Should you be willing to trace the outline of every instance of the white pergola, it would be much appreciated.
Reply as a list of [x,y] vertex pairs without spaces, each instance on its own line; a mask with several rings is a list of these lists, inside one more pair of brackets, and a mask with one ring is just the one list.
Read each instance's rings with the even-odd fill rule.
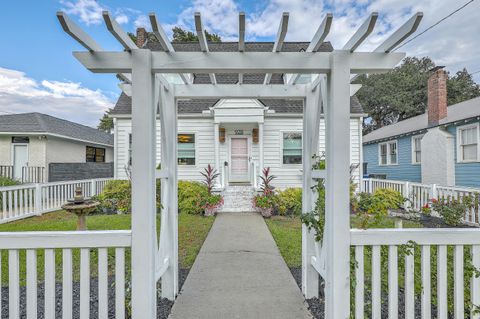
[[[162,52],[138,48],[107,11],[103,13],[107,28],[126,50],[119,52],[105,51],[61,11],[57,16],[64,30],[88,51],[74,52],[74,56],[89,70],[96,73],[115,73],[122,78],[132,97],[132,300],[132,318],[156,318],[156,283],[161,278],[162,296],[174,300],[178,292],[177,157],[177,100],[188,98],[298,98],[304,99],[303,142],[303,213],[314,209],[315,193],[308,191],[319,178],[326,178],[326,221],[323,241],[316,242],[313,234],[303,226],[302,233],[302,291],[306,298],[318,296],[320,275],[325,279],[326,318],[348,318],[350,314],[350,241],[349,198],[350,134],[349,130],[350,108],[350,74],[378,73],[390,70],[406,55],[392,51],[416,30],[422,18],[422,13],[417,13],[372,52],[355,52],[373,30],[378,14],[373,12],[341,49],[330,52],[317,52],[328,34],[332,23],[332,14],[326,15],[305,52],[281,52],[288,25],[288,13],[283,14],[272,52],[246,52],[245,47],[245,13],[239,13],[239,31],[238,52],[210,52],[199,12],[194,14],[195,26],[202,52],[176,52],[153,12],[150,16],[152,29],[162,48]],[[325,112],[326,136],[326,171],[312,170],[312,155],[317,152],[321,111]],[[162,204],[160,240],[156,240],[155,178],[162,180]],[[155,170],[157,105],[161,124],[162,170]],[[243,73],[266,73],[263,85],[243,84]],[[239,73],[238,84],[218,84],[215,73]],[[193,73],[208,73],[212,84],[193,84]],[[284,73],[284,85],[271,85],[270,80],[273,73]],[[184,84],[173,84],[163,74],[177,73]],[[312,74],[312,81],[307,84],[296,84],[301,74]]]

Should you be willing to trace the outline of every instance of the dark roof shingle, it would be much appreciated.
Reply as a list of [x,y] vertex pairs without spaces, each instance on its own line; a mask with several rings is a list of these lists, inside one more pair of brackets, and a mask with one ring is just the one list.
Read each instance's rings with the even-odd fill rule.
[[[303,113],[303,102],[299,100],[273,99],[259,99],[261,103],[278,113]],[[178,113],[199,113],[213,106],[217,103],[218,99],[191,99],[178,102]],[[131,98],[122,93],[119,98],[111,114],[114,115],[131,114]],[[238,42],[208,42],[210,52],[238,52]],[[274,46],[274,42],[245,42],[245,52],[271,52]],[[200,46],[198,42],[173,42],[172,44],[175,50],[179,52],[196,52],[201,51]],[[309,42],[285,42],[282,47],[282,52],[298,52],[307,50]],[[218,84],[234,84],[238,82],[238,74],[232,73],[228,74],[222,73],[216,73],[216,79]],[[243,80],[245,84],[262,84],[266,74],[258,73],[247,73],[243,75]],[[362,114],[363,112],[361,105],[356,97],[351,97],[351,113],[356,114]],[[207,84],[211,83],[208,74],[194,74],[194,84]],[[156,51],[164,51],[158,42],[147,42],[143,47]],[[282,74],[272,74],[271,84],[284,84]],[[318,51],[323,52],[331,52],[333,48],[330,42],[324,42],[320,47]]]
[[113,146],[113,135],[104,132],[93,128],[41,113],[34,112],[32,113],[24,113],[16,114],[0,115],[0,132],[17,133],[41,133],[58,135],[69,138],[82,140],[97,144],[109,145]]

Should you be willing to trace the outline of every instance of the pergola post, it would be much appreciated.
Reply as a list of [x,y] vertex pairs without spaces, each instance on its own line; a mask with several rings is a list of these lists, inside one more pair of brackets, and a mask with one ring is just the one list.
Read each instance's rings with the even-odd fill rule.
[[170,300],[175,300],[178,293],[178,199],[177,195],[178,191],[177,186],[177,109],[174,95],[171,91],[167,91],[162,85],[160,92],[161,103],[160,104],[160,115],[162,131],[162,170],[167,171],[167,179],[162,182],[162,194],[168,197],[162,200],[166,216],[165,221],[167,224],[165,228],[166,235],[160,239],[167,241],[164,243],[160,243],[165,249],[165,256],[168,257],[168,267],[161,278],[161,296]]
[[[302,155],[303,171],[302,213],[305,214],[310,212],[314,209],[316,197],[311,189],[314,183],[312,176],[312,169],[313,161],[312,156],[317,153],[318,148],[320,116],[321,112],[319,100],[319,90],[306,94],[303,121],[303,151]],[[308,230],[304,223],[302,226],[302,291],[306,299],[318,297],[319,289],[319,274],[316,269],[312,266],[312,257],[316,256],[315,232]]]
[[326,279],[326,318],[349,318],[350,314],[350,247],[349,194],[350,136],[349,120],[350,116],[350,86],[350,53],[346,51],[334,51],[331,56],[331,70],[327,77],[328,103],[324,108],[326,123],[326,169],[327,173],[326,186],[326,220],[325,224],[327,256]]
[[156,240],[155,217],[156,210],[155,203],[155,173],[156,127],[155,123],[156,108],[154,104],[154,76],[151,69],[152,63],[150,50],[134,49],[132,53],[132,146],[133,150],[132,157],[132,251],[132,318],[156,318],[156,287],[155,272]]

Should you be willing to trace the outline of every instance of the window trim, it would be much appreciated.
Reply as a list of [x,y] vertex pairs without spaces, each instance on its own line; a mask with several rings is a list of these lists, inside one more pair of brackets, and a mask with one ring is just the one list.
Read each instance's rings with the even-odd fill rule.
[[[421,165],[421,159],[418,163],[416,160],[415,140],[419,138],[422,140],[424,135],[425,134],[419,134],[411,137],[411,164],[414,165]],[[420,151],[421,152],[422,152],[421,148]],[[421,142],[420,143],[421,145]]]
[[[480,123],[473,123],[469,124],[460,126],[457,126],[456,131],[456,153],[457,151],[456,158],[456,162],[459,163],[479,163],[480,161]],[[477,133],[477,156],[476,160],[464,160],[461,155],[462,154],[461,149],[462,144],[461,143],[461,131],[464,130],[469,129],[471,128],[475,128]]]
[[[196,132],[188,131],[178,131],[177,134],[177,143],[176,158],[177,166],[180,167],[197,168],[198,166],[198,161],[197,154],[198,156],[197,141],[197,134]],[[178,164],[178,135],[182,135],[180,134],[184,134],[193,135],[194,137],[194,156],[195,163],[190,165],[188,164]]]
[[[395,166],[399,165],[399,150],[398,141],[396,138],[395,140],[391,140],[380,143],[378,143],[378,149],[377,147],[378,157],[378,165],[381,166]],[[382,164],[381,159],[381,146],[386,144],[387,148],[387,159],[386,164]],[[396,163],[391,163],[390,150],[390,144],[393,144],[393,142],[396,146]]]
[[[281,167],[292,168],[297,168],[302,166],[303,164],[303,137],[303,131],[301,130],[280,130],[280,139],[279,143],[280,151],[280,161]],[[285,133],[300,133],[302,141],[301,147],[302,155],[301,163],[295,164],[284,164],[283,159],[283,151],[284,153],[283,144],[283,137]]]

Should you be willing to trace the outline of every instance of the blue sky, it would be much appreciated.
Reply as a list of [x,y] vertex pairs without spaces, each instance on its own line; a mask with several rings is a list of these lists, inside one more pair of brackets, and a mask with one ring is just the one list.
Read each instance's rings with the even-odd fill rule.
[[[420,31],[468,1],[410,0],[363,0],[359,1],[341,0],[269,0],[255,1],[223,0],[138,1],[80,0],[5,1],[0,12],[2,47],[0,54],[0,114],[20,112],[37,111],[72,120],[88,125],[94,125],[105,109],[112,106],[120,92],[114,75],[93,74],[83,68],[73,57],[71,51],[83,49],[61,30],[55,15],[56,11],[62,9],[106,49],[113,50],[121,49],[119,45],[107,31],[100,14],[103,9],[109,10],[126,31],[133,32],[137,26],[146,25],[146,14],[154,10],[168,33],[175,24],[191,30],[193,21],[193,12],[201,11],[206,29],[221,34],[224,40],[235,40],[237,36],[238,11],[245,11],[247,15],[247,38],[251,40],[270,40],[274,38],[282,11],[290,12],[289,30],[286,40],[309,41],[326,12],[333,12],[334,18],[331,33],[327,39],[340,48],[371,11],[378,11],[380,15],[376,30],[359,50],[371,50],[416,11],[423,11],[425,15]],[[470,72],[480,70],[480,27],[478,20],[480,9],[480,1],[475,1],[464,10],[403,48],[410,55],[422,56],[429,55],[439,64],[444,65],[452,72],[466,66]],[[474,77],[480,82],[480,72]]]

